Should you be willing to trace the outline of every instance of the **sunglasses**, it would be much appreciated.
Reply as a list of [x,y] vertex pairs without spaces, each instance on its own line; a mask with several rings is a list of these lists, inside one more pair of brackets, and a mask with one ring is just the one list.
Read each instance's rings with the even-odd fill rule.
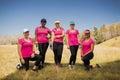
[[91,34],[89,33],[84,33],[87,34]]

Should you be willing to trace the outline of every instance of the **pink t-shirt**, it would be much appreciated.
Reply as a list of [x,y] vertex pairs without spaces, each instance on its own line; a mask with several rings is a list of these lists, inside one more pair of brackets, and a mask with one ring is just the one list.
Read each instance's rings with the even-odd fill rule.
[[43,30],[39,27],[38,27],[35,29],[37,34],[37,39],[38,43],[47,43],[49,41],[48,38],[45,37],[49,35],[47,34],[50,33],[50,28],[49,30],[46,26],[46,29]]
[[33,48],[34,42],[32,38],[28,38],[30,39],[30,42],[25,41],[24,38],[22,38],[18,40],[18,43],[21,44],[22,47],[21,48],[22,57],[24,58],[28,58],[31,57],[32,53],[34,53]]
[[82,44],[81,42],[82,46],[82,51],[84,56],[90,49],[91,51],[91,45],[94,44],[94,40],[91,39],[87,42],[85,42],[85,39],[82,39]]
[[66,33],[68,36],[68,42],[69,46],[78,45],[79,45],[78,36],[76,36],[80,33],[78,32],[80,31],[76,30],[73,32],[72,32],[69,30],[67,30]]
[[[55,28],[51,31],[54,32],[54,36],[62,35],[64,30],[63,28],[60,28],[60,30],[56,30],[56,28]],[[63,42],[63,37],[59,38],[54,38],[54,41],[57,42]]]

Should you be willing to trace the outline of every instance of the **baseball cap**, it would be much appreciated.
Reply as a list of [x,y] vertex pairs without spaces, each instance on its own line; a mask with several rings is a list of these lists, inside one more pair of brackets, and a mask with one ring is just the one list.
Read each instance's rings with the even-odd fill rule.
[[75,24],[75,23],[76,22],[72,21],[71,20],[70,25]]
[[29,32],[29,29],[24,29],[23,32],[26,33],[24,32]]
[[57,20],[53,23],[57,24],[55,23],[61,23],[59,22],[61,21]]

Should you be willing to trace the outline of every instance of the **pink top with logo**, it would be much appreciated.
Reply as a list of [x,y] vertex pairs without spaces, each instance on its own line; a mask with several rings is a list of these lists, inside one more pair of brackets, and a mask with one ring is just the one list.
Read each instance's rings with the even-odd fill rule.
[[72,32],[69,30],[67,30],[66,33],[68,36],[68,42],[69,46],[79,45],[78,36],[79,32],[80,31],[76,30],[73,32]]
[[30,42],[25,41],[24,38],[22,38],[18,40],[18,43],[21,44],[22,47],[21,48],[22,57],[25,58],[27,58],[32,57],[30,56],[34,53],[33,48],[34,42],[32,38],[28,38],[30,39]]
[[91,39],[87,42],[86,43],[84,38],[82,41],[82,51],[84,56],[90,49],[91,51],[91,45],[94,44],[94,40]]
[[38,27],[35,29],[37,34],[37,39],[38,43],[46,43],[50,40],[47,38],[45,37],[48,36],[48,33],[50,33],[50,29],[46,27],[44,30],[39,27]]
[[[52,31],[52,33],[53,31],[55,36],[62,35],[64,30],[63,28],[60,28],[60,30],[57,30],[55,27]],[[63,42],[63,37],[59,38],[54,38],[54,41],[57,42]]]

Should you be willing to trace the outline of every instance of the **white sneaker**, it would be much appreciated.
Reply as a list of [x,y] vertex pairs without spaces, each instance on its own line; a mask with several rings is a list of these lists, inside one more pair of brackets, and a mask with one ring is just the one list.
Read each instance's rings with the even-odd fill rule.
[[20,69],[20,63],[17,63],[16,68],[19,69]]
[[67,66],[70,68],[68,69],[73,69],[73,66],[71,65]]

